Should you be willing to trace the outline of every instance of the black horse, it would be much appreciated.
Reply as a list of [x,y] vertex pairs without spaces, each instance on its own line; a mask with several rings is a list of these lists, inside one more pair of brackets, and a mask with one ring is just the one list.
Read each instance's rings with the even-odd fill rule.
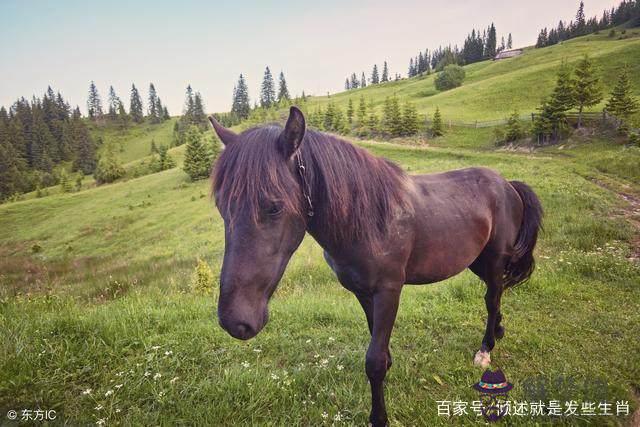
[[529,278],[534,268],[533,252],[542,220],[541,204],[533,191],[525,183],[506,180],[490,169],[472,168],[436,174],[409,176],[394,164],[336,137],[306,129],[304,115],[293,106],[285,127],[271,126],[259,127],[237,134],[223,127],[211,116],[210,121],[225,147],[212,173],[214,198],[225,224],[225,253],[220,279],[219,322],[233,337],[245,340],[253,337],[267,324],[268,302],[279,282],[289,260],[308,231],[324,250],[326,259],[343,286],[355,294],[365,312],[371,336],[366,358],[366,373],[370,381],[372,397],[371,424],[383,427],[388,422],[383,391],[383,380],[392,363],[389,342],[403,285],[433,283],[449,278],[469,268],[487,284],[485,299],[488,315],[484,337],[473,362],[486,368],[496,339],[504,335],[500,303],[503,290]]

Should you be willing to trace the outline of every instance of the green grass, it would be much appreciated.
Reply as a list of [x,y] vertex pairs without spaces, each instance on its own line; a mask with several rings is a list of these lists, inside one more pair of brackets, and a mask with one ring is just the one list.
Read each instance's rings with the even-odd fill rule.
[[[41,407],[55,409],[68,424],[88,424],[104,418],[111,424],[266,425],[330,425],[338,412],[345,424],[366,425],[370,396],[364,370],[364,355],[368,342],[365,319],[355,298],[338,284],[314,241],[307,237],[291,262],[270,307],[271,321],[257,338],[246,343],[235,341],[219,328],[214,317],[217,296],[193,293],[190,284],[197,258],[204,258],[218,275],[223,253],[223,225],[208,196],[209,182],[190,183],[179,168],[81,192],[0,205],[0,410]],[[592,379],[605,379],[607,400],[629,400],[633,411],[638,406],[633,393],[640,385],[640,267],[628,260],[633,231],[624,219],[610,214],[622,206],[619,198],[591,181],[606,174],[588,159],[625,156],[623,148],[600,142],[527,154],[489,150],[492,135],[488,131],[455,130],[428,149],[369,142],[362,143],[368,150],[396,161],[413,174],[477,165],[493,167],[509,178],[527,181],[539,193],[546,211],[545,229],[537,250],[538,268],[531,281],[507,293],[502,303],[507,333],[491,355],[495,366],[500,366],[515,385],[511,399],[526,400],[525,382],[542,377],[547,381],[547,399],[602,400],[602,394],[589,386]],[[446,425],[449,421],[437,416],[435,400],[477,400],[477,394],[470,387],[482,374],[470,361],[482,338],[484,317],[483,284],[468,271],[437,285],[405,288],[392,341],[394,364],[387,381],[387,400],[393,425]],[[574,392],[553,384],[565,375],[578,381]],[[624,420],[599,418],[596,422],[614,424]],[[513,418],[513,425],[527,424],[533,420]],[[470,415],[454,421],[467,424],[476,418]]]
[[146,122],[139,124],[132,123],[128,128],[123,129],[118,125],[92,125],[91,132],[94,140],[102,140],[104,145],[111,144],[116,148],[116,152],[123,163],[127,163],[147,156],[151,154],[152,141],[159,147],[162,145],[170,147],[173,141],[173,126],[178,119],[174,117],[160,124],[153,124]]
[[[325,109],[328,102],[333,102],[345,111],[350,97],[356,106],[361,95],[372,101],[381,115],[384,98],[396,95],[403,101],[410,101],[415,104],[420,114],[433,115],[436,106],[440,108],[444,119],[468,122],[504,119],[516,109],[522,114],[534,112],[542,99],[550,94],[554,86],[557,71],[562,62],[576,63],[585,53],[590,55],[601,73],[604,90],[607,98],[614,84],[620,68],[627,63],[630,67],[635,94],[640,96],[640,29],[628,29],[625,39],[609,38],[604,34],[584,36],[544,49],[526,49],[524,54],[518,57],[497,61],[486,61],[465,66],[466,78],[461,87],[443,92],[436,91],[434,84],[435,74],[392,82],[325,96],[310,97],[306,109],[313,112],[319,106]],[[592,111],[601,111],[606,102],[606,98],[601,104],[593,107]]]

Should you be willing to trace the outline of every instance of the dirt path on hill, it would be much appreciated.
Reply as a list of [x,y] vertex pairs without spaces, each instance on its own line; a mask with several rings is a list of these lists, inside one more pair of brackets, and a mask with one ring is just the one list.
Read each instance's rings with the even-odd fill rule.
[[617,183],[614,185],[595,178],[591,180],[602,188],[615,193],[618,197],[624,201],[621,207],[614,212],[614,216],[623,217],[631,224],[634,230],[634,234],[630,243],[632,248],[632,252],[629,258],[631,261],[640,262],[640,194],[628,185]]

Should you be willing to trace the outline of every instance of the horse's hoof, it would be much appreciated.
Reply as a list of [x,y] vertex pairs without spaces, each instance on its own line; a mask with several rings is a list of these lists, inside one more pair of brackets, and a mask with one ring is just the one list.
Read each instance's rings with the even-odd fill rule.
[[475,354],[474,361],[474,365],[479,366],[485,369],[490,365],[491,361],[490,357],[490,353],[482,350],[480,350]]
[[501,339],[504,337],[505,329],[502,325],[500,325],[496,328],[495,333],[495,338],[497,339]]

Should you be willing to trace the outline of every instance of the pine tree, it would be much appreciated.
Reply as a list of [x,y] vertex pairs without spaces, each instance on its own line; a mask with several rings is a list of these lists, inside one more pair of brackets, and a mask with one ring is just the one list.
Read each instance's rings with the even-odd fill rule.
[[378,84],[380,81],[377,65],[378,64],[374,64],[371,76],[370,83],[373,84]]
[[403,135],[403,126],[402,113],[397,96],[385,99],[385,104],[383,120],[384,130],[392,137],[397,137]]
[[511,142],[516,141],[524,137],[524,133],[522,125],[517,110],[510,115],[507,121],[505,138],[507,142]]
[[431,130],[430,128],[431,134],[435,137],[442,136],[444,133],[444,125],[442,119],[441,114],[438,107],[436,107],[435,113],[434,113],[432,121]]
[[360,86],[363,88],[367,86],[365,73],[363,71],[362,73],[360,82]]
[[508,35],[507,45],[507,49],[512,49],[513,47],[513,42],[512,35],[510,32]]
[[366,116],[366,107],[364,95],[361,95],[359,101],[358,109],[357,113],[358,123],[362,126],[365,120]]
[[575,103],[579,111],[578,124],[579,128],[582,124],[582,114],[585,107],[590,107],[599,103],[603,97],[599,78],[592,62],[586,54],[578,63],[574,71],[575,75],[574,91]]
[[205,127],[207,123],[207,119],[206,114],[204,110],[204,106],[200,92],[196,92],[194,98],[193,123],[202,127]]
[[360,87],[360,83],[356,74],[354,73],[353,72],[351,78],[350,82],[350,86],[352,89],[356,89]]
[[274,104],[276,100],[275,87],[273,78],[270,70],[268,65],[265,70],[262,84],[261,88],[260,103],[263,108],[269,108]]
[[347,117],[347,122],[348,120],[349,125],[351,125],[353,121],[354,109],[353,103],[351,98],[349,98],[348,101],[348,105],[346,113]]
[[88,175],[93,173],[97,164],[97,153],[96,145],[91,136],[86,126],[81,118],[79,108],[76,109],[71,120],[72,146],[75,148],[76,156],[73,163],[73,171],[81,171],[83,174]]
[[103,114],[102,103],[96,86],[94,82],[95,81],[91,81],[89,91],[89,95],[87,104],[88,110],[88,114],[90,119],[95,120],[102,118]]
[[384,61],[383,68],[382,76],[381,78],[381,82],[388,82],[389,80],[389,73],[388,66],[386,61]]
[[183,169],[189,176],[192,181],[207,178],[209,175],[212,163],[212,156],[203,141],[203,137],[201,132],[196,126],[191,126],[186,133],[186,148]]
[[606,110],[621,120],[627,120],[639,110],[639,101],[632,96],[631,85],[629,78],[629,70],[627,65],[621,71],[617,82],[606,105]]
[[407,102],[404,107],[403,111],[402,124],[402,133],[407,136],[415,135],[418,131],[419,127],[418,116],[416,108],[411,102]]
[[484,56],[487,59],[494,58],[496,54],[497,44],[497,39],[496,30],[493,22],[488,29],[487,33],[487,37],[485,45]]
[[247,119],[249,115],[251,109],[247,85],[244,78],[242,74],[240,74],[236,88],[234,94],[233,102],[231,111],[237,115],[241,119]]
[[132,84],[130,99],[130,107],[129,112],[133,121],[137,123],[141,123],[144,119],[143,112],[143,106],[141,98],[139,92],[134,84]]
[[286,102],[288,103],[290,100],[290,96],[285,77],[282,71],[281,70],[279,77],[279,89],[277,99],[279,103]]
[[333,125],[335,120],[336,112],[336,108],[333,102],[329,102],[326,112],[324,113],[323,124],[323,129],[329,131],[330,131],[334,130]]
[[586,28],[586,23],[584,9],[584,3],[585,2],[581,1],[576,15],[576,20],[574,26],[574,35],[577,36],[584,35]]
[[345,81],[345,90],[347,90],[347,91],[351,89],[351,86],[349,78],[346,78]]
[[111,121],[115,121],[117,119],[119,106],[120,106],[121,102],[114,90],[113,86],[110,86],[109,91],[109,103],[108,116]]
[[148,104],[148,117],[151,123],[159,123],[159,114],[157,110],[157,106],[158,100],[157,93],[154,84],[150,83],[149,87]]

